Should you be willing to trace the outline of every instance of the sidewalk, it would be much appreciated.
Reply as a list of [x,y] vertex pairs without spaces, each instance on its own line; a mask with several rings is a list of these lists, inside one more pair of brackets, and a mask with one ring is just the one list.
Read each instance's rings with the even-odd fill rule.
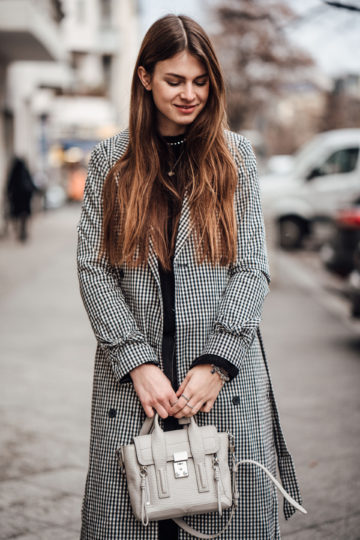
[[0,369],[1,390],[0,395],[1,432],[0,479],[0,538],[26,540],[73,540],[79,537],[81,501],[87,469],[92,369],[95,343],[78,291],[75,260],[76,227],[80,207],[70,207],[38,216],[32,225],[30,242],[24,246],[11,239],[0,241],[0,290],[2,300],[0,310],[0,331],[2,350]]

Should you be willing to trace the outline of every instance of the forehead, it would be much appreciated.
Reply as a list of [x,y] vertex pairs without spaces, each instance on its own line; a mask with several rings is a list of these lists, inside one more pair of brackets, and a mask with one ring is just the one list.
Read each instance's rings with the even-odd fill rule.
[[185,50],[165,60],[156,63],[154,73],[156,75],[163,75],[167,73],[175,74],[185,78],[195,78],[207,73],[207,70],[203,63],[196,57]]

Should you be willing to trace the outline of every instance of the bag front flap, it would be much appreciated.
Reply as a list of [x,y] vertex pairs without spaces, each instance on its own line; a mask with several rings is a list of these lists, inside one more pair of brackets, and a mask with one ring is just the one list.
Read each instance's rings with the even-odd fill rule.
[[[189,458],[192,457],[191,450],[188,438],[187,429],[182,429],[166,432],[164,432],[167,450],[167,461],[172,461],[174,458],[174,452],[179,452],[186,451]],[[151,444],[151,434],[133,437],[138,461],[141,465],[150,465],[154,463]],[[207,426],[200,426],[200,431],[203,443],[205,454],[212,454],[218,452],[220,446],[219,435],[215,426],[211,425]]]

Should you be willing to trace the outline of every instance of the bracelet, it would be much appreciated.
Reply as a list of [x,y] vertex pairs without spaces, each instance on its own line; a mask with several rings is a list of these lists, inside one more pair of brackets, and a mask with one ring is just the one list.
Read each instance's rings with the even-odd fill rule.
[[231,381],[230,380],[230,378],[227,373],[225,369],[220,367],[213,364],[211,364],[211,373],[218,373],[223,383]]

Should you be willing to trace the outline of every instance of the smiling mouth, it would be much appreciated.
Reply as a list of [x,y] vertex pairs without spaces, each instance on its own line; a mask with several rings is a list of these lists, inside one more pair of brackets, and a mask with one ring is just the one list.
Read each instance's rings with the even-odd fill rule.
[[174,105],[178,108],[185,109],[192,109],[196,107],[196,104],[190,105],[180,105],[176,104]]

